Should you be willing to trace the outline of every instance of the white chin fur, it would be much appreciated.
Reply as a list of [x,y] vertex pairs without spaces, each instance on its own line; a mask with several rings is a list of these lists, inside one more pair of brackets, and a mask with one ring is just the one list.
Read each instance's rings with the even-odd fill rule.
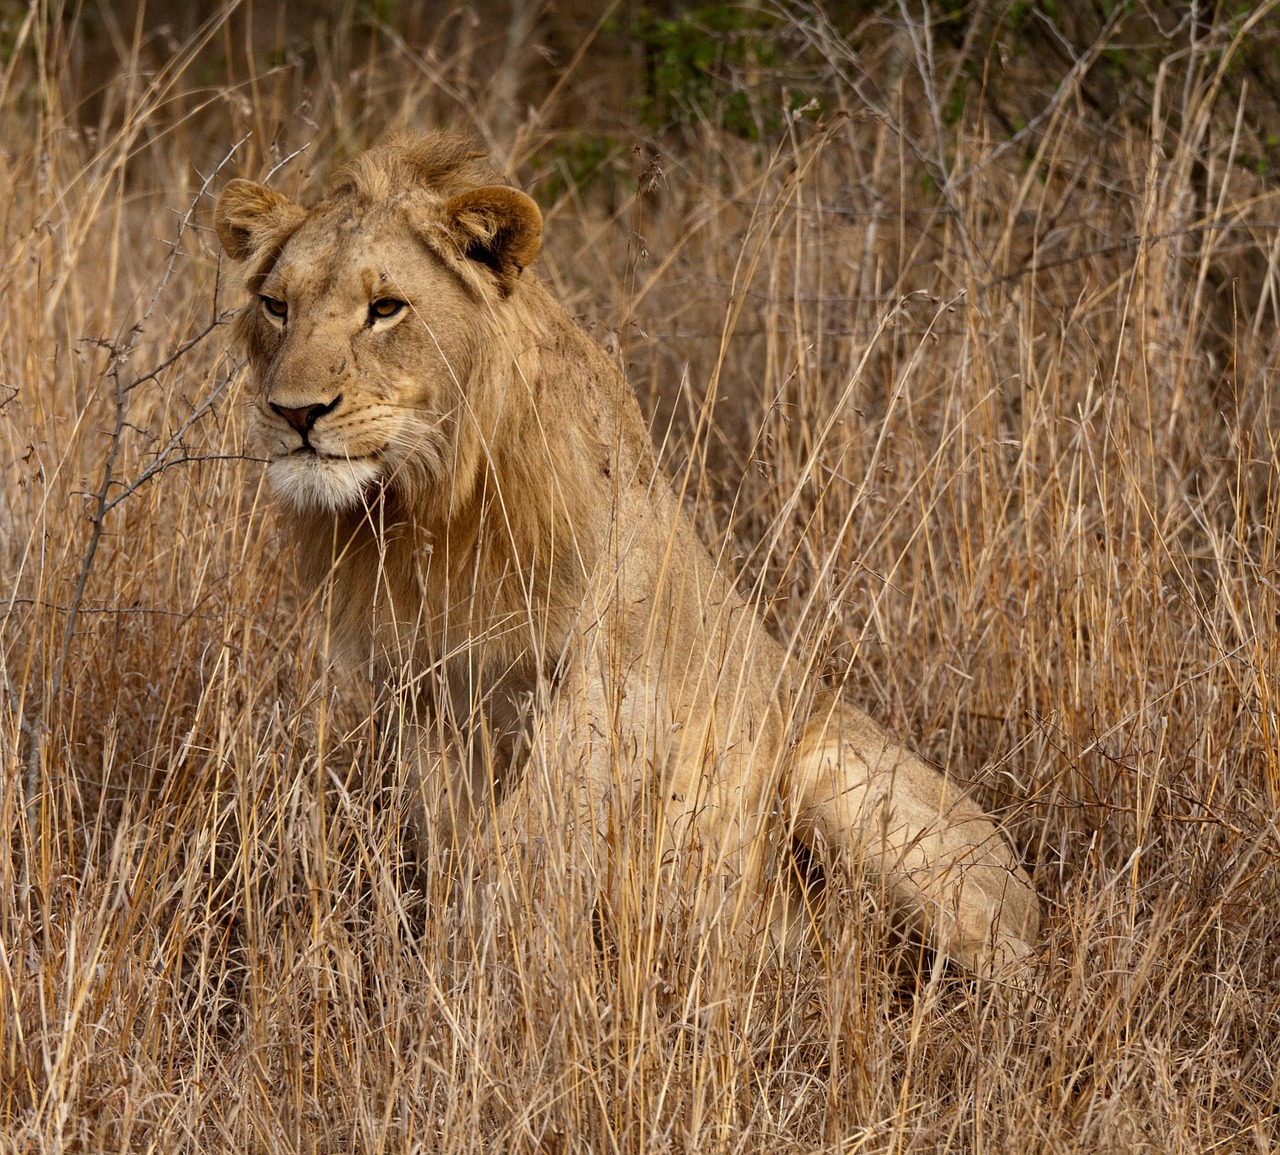
[[282,498],[301,510],[322,510],[332,512],[364,504],[367,492],[378,480],[379,472],[376,466],[365,460],[353,461],[297,455],[273,461],[267,474],[273,488]]

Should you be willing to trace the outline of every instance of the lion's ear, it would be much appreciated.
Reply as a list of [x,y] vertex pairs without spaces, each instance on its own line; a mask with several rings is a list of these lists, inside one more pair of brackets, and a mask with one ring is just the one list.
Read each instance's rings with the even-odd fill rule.
[[218,198],[214,214],[215,228],[220,242],[229,259],[238,262],[247,261],[269,244],[279,245],[281,240],[304,215],[304,210],[282,195],[248,180],[234,179],[227,184]]
[[541,246],[542,215],[536,203],[522,191],[506,186],[486,186],[456,195],[445,203],[446,225],[466,258],[488,267],[494,273],[503,292],[509,292],[523,269],[537,256]]

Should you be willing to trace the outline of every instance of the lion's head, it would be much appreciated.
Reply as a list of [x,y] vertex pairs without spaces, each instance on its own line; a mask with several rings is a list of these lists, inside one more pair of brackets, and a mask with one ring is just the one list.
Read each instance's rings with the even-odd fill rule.
[[492,381],[494,350],[511,347],[504,322],[523,269],[539,252],[542,220],[537,204],[519,190],[500,184],[465,139],[439,134],[386,145],[363,155],[340,174],[327,197],[309,210],[258,184],[234,179],[221,194],[215,212],[216,233],[228,257],[244,266],[246,285],[255,299],[238,320],[240,338],[248,354],[253,378],[249,405],[251,445],[271,461],[269,476],[282,495],[300,511],[340,511],[361,506],[377,488],[406,492],[419,507],[425,499],[452,505],[478,469],[498,401],[469,386],[472,381]]

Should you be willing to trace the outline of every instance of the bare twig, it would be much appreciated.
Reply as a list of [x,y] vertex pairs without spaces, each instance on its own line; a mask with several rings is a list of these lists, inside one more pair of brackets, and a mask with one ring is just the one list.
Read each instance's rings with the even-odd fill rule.
[[196,408],[158,456],[157,461],[118,494],[111,493],[118,484],[117,469],[124,436],[131,427],[128,404],[135,389],[143,383],[154,380],[207,338],[214,329],[224,323],[228,314],[218,315],[196,336],[187,341],[155,367],[127,381],[122,373],[142,336],[172,276],[181,252],[181,241],[190,226],[196,209],[215,179],[243,143],[243,139],[231,147],[216,167],[204,178],[195,197],[182,216],[161,277],[139,320],[131,327],[123,343],[110,343],[111,354],[106,371],[114,389],[114,417],[98,485],[91,495],[90,530],[67,609],[61,644],[51,677],[49,692],[35,718],[22,726],[29,737],[26,777],[26,805],[28,826],[34,844],[38,841],[35,809],[41,776],[42,737],[59,702],[80,611],[110,511],[174,461],[168,455],[194,423],[208,413],[222,390]]

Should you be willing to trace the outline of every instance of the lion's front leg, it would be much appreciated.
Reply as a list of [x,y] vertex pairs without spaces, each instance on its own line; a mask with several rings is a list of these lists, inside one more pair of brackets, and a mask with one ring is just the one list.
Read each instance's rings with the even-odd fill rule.
[[548,846],[546,812],[528,744],[502,729],[484,712],[471,712],[463,726],[441,712],[428,723],[406,726],[401,741],[409,794],[410,825],[424,884],[432,895],[459,920],[459,943],[487,940],[498,929],[516,926],[545,860],[540,850]]
[[491,781],[478,761],[470,755],[465,744],[441,734],[435,725],[401,722],[396,762],[406,767],[410,828],[423,862],[435,860],[437,867],[456,862],[459,853],[473,838],[475,831],[483,824],[491,794]]
[[991,818],[947,778],[892,741],[864,714],[840,702],[820,710],[806,726],[790,777],[789,793],[798,835],[804,843],[839,856],[859,856],[868,868],[882,875],[893,903],[923,924],[933,944],[973,973],[988,974],[1028,956],[1039,928],[1040,912],[1036,892]]
[[397,696],[391,736],[395,763],[406,768],[411,823],[424,862],[428,853],[442,854],[438,867],[457,867],[462,851],[475,848],[478,835],[489,827],[497,807],[515,785],[525,725],[526,694],[502,684],[482,700],[468,691],[468,683],[459,678],[452,684],[441,678],[430,697],[405,693]]
[[475,786],[455,793],[474,799],[463,852],[468,874],[464,904],[478,920],[498,919],[497,925],[511,928],[533,916],[545,921],[553,909],[561,912],[552,923],[582,926],[600,909],[611,879],[610,860],[621,803],[613,772],[617,736],[607,725],[602,688],[576,679],[545,687],[530,708],[509,768],[481,800]]
[[530,709],[508,788],[503,791],[494,811],[490,839],[495,848],[503,852],[520,847],[536,850],[542,860],[555,859],[561,868],[592,875],[624,794],[621,780],[633,729],[627,708],[621,710],[600,679],[580,674],[564,679],[552,692],[543,693],[540,705]]

